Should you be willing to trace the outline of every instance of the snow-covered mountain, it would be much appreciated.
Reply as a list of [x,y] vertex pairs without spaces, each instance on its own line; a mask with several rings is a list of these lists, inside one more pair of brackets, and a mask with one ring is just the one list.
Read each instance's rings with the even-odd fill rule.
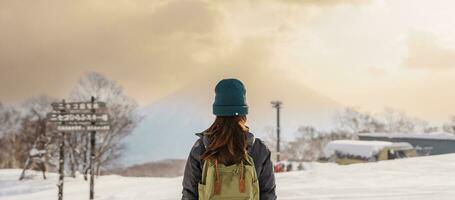
[[[140,113],[146,117],[131,136],[127,138],[128,151],[125,157],[125,164],[134,164],[152,160],[171,158],[185,158],[194,142],[197,138],[194,134],[207,128],[214,120],[211,107],[214,99],[214,87],[219,79],[211,78],[197,81],[143,108]],[[296,81],[285,77],[275,76],[263,76],[259,75],[253,78],[240,78],[246,86],[247,92],[247,100],[250,107],[250,112],[248,116],[248,122],[252,132],[261,137],[266,136],[266,130],[271,130],[275,126],[276,112],[269,102],[276,99],[284,102],[281,117],[283,136],[288,138],[293,136],[299,126],[306,125],[313,125],[319,128],[330,128],[333,112],[341,106],[337,103]]]
[[[277,194],[279,200],[295,200],[299,199],[312,200],[403,200],[453,200],[455,195],[455,153],[437,156],[419,157],[370,163],[342,166],[329,163],[309,163],[304,171],[291,172],[276,174]],[[181,185],[182,177],[174,178],[138,178],[114,176],[101,176],[95,180],[95,200],[147,200],[151,199],[159,200],[181,199]],[[35,177],[30,180],[18,181],[21,170],[15,169],[1,169],[0,174],[0,200],[26,200],[57,199],[57,174],[49,174],[49,180],[42,180],[40,173],[36,172]],[[75,200],[88,199],[89,189],[89,183],[81,177],[75,179],[67,177],[64,182],[64,200]]]

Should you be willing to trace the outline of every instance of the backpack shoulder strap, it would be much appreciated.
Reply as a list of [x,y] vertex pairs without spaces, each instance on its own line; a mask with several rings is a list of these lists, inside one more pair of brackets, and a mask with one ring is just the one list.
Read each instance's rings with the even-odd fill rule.
[[247,165],[250,165],[254,167],[255,165],[254,166],[254,161],[252,157],[248,154],[247,153],[246,158],[245,160]]
[[203,184],[207,183],[206,182],[207,172],[209,165],[208,166],[208,161],[203,161],[202,175],[200,183]]

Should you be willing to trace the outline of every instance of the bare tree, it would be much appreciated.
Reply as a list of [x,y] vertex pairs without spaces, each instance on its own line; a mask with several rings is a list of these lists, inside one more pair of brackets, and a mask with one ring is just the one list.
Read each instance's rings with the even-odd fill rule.
[[358,108],[348,107],[336,113],[334,117],[334,122],[338,127],[337,129],[343,132],[355,133],[370,132],[380,132],[384,130],[384,124],[370,114],[368,113],[364,113],[360,112]]
[[319,145],[320,141],[312,141],[317,137],[318,133],[313,127],[309,126],[303,126],[298,129],[297,137],[294,140],[290,141],[286,147],[287,151],[291,155],[292,159],[300,161],[306,160],[307,161],[312,161],[317,159],[319,153],[319,149],[314,147]]
[[427,122],[418,118],[408,117],[407,114],[402,111],[397,110],[390,108],[386,108],[384,113],[380,116],[384,121],[384,123],[386,126],[386,132],[393,133],[393,132],[400,133],[425,132],[428,126]]
[[445,132],[455,134],[455,116],[451,116],[449,122],[444,123],[442,129]]
[[[269,127],[265,127],[265,129],[266,137],[264,138],[263,139],[266,145],[271,152],[271,157],[273,161],[276,161],[277,156],[277,137],[276,128],[271,126],[267,126]],[[285,160],[289,158],[288,154],[287,153],[286,148],[281,148],[280,151],[280,158]],[[287,144],[287,143],[285,139],[281,137],[280,140],[280,145],[281,147],[285,147]]]
[[4,106],[0,101],[0,138],[4,137],[9,133],[13,132],[17,132],[20,126],[18,125],[21,123],[18,123],[20,119],[20,112],[16,109],[14,107],[8,106]]
[[[97,138],[96,161],[95,165],[96,173],[99,174],[100,168],[108,166],[116,161],[120,158],[125,147],[121,140],[133,132],[134,129],[142,118],[137,114],[136,110],[138,106],[134,99],[129,97],[123,92],[122,87],[115,82],[98,73],[91,72],[85,74],[79,81],[75,88],[70,92],[70,99],[73,101],[89,101],[93,95],[97,101],[105,102],[107,106],[107,112],[110,116],[111,131],[105,132],[99,132],[96,136]],[[88,143],[83,133],[81,137],[76,140],[83,145],[78,145],[74,147],[79,154],[73,156],[78,156],[78,160],[82,161],[83,165],[87,165],[87,161]]]
[[8,107],[0,105],[0,168],[25,168],[20,179],[24,178],[26,168],[27,169],[40,169],[43,173],[43,177],[48,165],[53,165],[50,163],[52,156],[52,148],[49,147],[53,141],[53,135],[47,131],[49,126],[46,122],[46,113],[50,110],[49,106],[52,98],[45,96],[36,97],[30,98],[20,105],[20,110],[13,107]]
[[354,139],[355,135],[351,133],[341,132],[321,132],[310,126],[303,126],[298,129],[297,135],[295,139],[289,142],[286,149],[288,153],[291,160],[304,161],[315,161],[323,156],[323,149],[330,141],[344,139]]
[[396,132],[394,133],[428,132],[434,130],[434,128],[428,127],[428,123],[425,121],[420,119],[407,116],[404,112],[390,108],[386,108],[384,112],[373,115],[371,114],[359,111],[357,108],[346,108],[336,114],[334,118],[335,123],[337,126],[337,130],[345,132],[354,133],[367,133],[376,132],[391,133]]
[[18,143],[19,137],[20,121],[21,119],[19,111],[12,107],[4,106],[0,102],[0,168],[16,168],[20,166],[20,160],[14,156],[17,150],[16,145]]
[[51,111],[50,103],[56,100],[52,98],[44,95],[42,96],[30,98],[22,104],[23,111],[22,126],[20,133],[22,137],[22,142],[21,146],[25,147],[25,151],[22,159],[23,163],[23,171],[21,175],[20,180],[24,178],[26,170],[37,168],[43,172],[43,177],[46,178],[45,173],[49,166],[55,167],[55,163],[52,158],[55,156],[56,148],[51,148],[56,146],[55,144],[56,140],[54,132],[50,131],[49,125],[46,119],[46,114]]

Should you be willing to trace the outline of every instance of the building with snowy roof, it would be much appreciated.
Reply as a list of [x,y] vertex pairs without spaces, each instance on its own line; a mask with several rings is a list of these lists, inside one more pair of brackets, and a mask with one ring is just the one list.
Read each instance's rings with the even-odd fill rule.
[[324,158],[328,161],[335,162],[339,164],[352,164],[357,163],[372,162],[384,160],[390,160],[394,159],[412,157],[416,156],[416,152],[412,145],[408,143],[404,142],[398,142],[398,143],[383,141],[370,141],[348,140],[335,140],[328,143],[324,148]]

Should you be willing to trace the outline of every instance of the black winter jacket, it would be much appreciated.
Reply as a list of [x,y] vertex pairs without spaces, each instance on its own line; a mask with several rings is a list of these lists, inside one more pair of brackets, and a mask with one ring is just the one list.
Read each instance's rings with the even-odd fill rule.
[[[248,153],[253,158],[259,183],[260,193],[260,200],[276,200],[275,188],[276,188],[272,162],[271,161],[271,154],[269,150],[260,139],[254,139],[254,135],[249,132],[247,136],[248,140]],[[192,148],[185,167],[183,182],[182,200],[198,200],[198,184],[202,177],[203,160],[201,162],[201,155],[205,152],[205,148],[208,144],[207,137],[203,136],[195,142]]]

